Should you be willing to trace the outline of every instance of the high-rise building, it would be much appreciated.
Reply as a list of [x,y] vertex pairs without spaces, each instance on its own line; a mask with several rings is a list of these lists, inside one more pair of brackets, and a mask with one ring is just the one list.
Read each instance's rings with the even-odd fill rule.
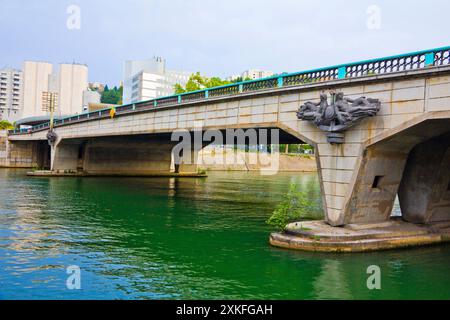
[[14,122],[20,118],[20,108],[21,110],[23,96],[22,95],[22,86],[23,76],[21,70],[9,69],[2,69],[0,72],[0,120],[6,120],[10,122]]
[[48,112],[43,110],[42,105],[42,92],[53,92],[58,94],[58,105],[56,106],[55,115],[63,116],[82,113],[83,111],[83,92],[88,89],[88,66],[79,64],[60,64],[56,72],[54,72],[53,65],[46,62],[25,61],[23,71],[23,102],[21,118],[49,115]]
[[68,115],[83,113],[83,92],[88,90],[88,68],[86,65],[76,64],[60,64],[58,73],[59,79],[58,102],[57,115]]
[[83,112],[86,112],[90,110],[90,105],[95,104],[97,105],[100,104],[101,100],[101,94],[97,91],[91,90],[87,90],[83,92]]
[[241,75],[241,77],[244,79],[248,79],[248,78],[253,80],[255,79],[259,79],[273,76],[274,74],[273,72],[269,71],[265,71],[253,69],[251,69],[244,71]]
[[174,86],[178,83],[184,86],[192,73],[180,71],[166,70],[166,60],[160,57],[156,57],[148,60],[126,61],[124,65],[124,77],[123,100],[124,104],[132,103],[140,101],[153,99],[159,97],[172,95],[174,92]]
[[47,114],[42,108],[42,92],[46,92],[49,91],[49,78],[53,71],[53,67],[52,64],[45,62],[25,61],[23,69],[23,104],[21,114],[21,118],[25,118],[35,116],[43,116]]

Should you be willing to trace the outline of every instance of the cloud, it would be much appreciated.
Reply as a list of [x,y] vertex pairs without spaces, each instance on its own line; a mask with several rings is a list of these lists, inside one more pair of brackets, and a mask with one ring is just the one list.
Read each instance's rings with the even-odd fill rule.
[[[444,45],[448,38],[445,23],[450,4],[447,0],[429,0],[424,7],[422,1],[412,0],[408,2],[381,0],[376,1],[356,0],[315,1],[297,0],[144,0],[129,0],[125,3],[102,0],[91,1],[85,0],[62,1],[58,0],[26,1],[2,0],[0,15],[0,36],[2,40],[2,60],[0,64],[20,67],[22,60],[29,59],[48,60],[55,63],[73,61],[89,64],[91,79],[116,84],[121,80],[123,60],[139,59],[160,55],[167,59],[169,68],[203,72],[207,74],[225,76],[255,67],[279,72],[300,70]],[[67,8],[71,3],[81,7],[81,31],[66,29]],[[381,30],[368,30],[366,26],[367,8],[371,5],[378,5],[382,10]]]

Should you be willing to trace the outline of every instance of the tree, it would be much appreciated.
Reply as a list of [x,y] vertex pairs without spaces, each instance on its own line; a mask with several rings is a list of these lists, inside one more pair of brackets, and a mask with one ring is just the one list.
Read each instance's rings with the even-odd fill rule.
[[120,105],[122,102],[123,87],[117,88],[116,85],[113,89],[109,89],[108,85],[106,85],[104,90],[101,96],[101,102],[103,103]]
[[175,94],[185,93],[205,89],[214,87],[221,86],[233,83],[232,81],[224,80],[219,77],[213,77],[209,78],[201,75],[200,72],[195,72],[197,73],[192,74],[187,82],[185,87],[178,83],[174,87]]
[[309,200],[306,194],[298,190],[297,185],[291,183],[289,191],[284,197],[283,201],[277,206],[272,215],[266,222],[268,224],[280,230],[284,230],[284,229],[289,223],[296,222],[303,220],[307,217],[309,212],[313,211],[313,202]]
[[14,129],[14,125],[9,122],[5,120],[0,120],[0,130],[10,130]]

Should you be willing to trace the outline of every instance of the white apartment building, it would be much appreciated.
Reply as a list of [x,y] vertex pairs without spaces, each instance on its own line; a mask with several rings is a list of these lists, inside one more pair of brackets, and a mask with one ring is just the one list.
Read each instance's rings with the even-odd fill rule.
[[20,118],[20,108],[21,110],[23,96],[22,89],[23,74],[20,70],[10,69],[2,69],[0,72],[0,120],[6,120],[12,123]]
[[46,92],[49,91],[49,78],[53,71],[53,65],[49,63],[45,62],[25,61],[23,68],[23,104],[21,112],[21,118],[25,118],[35,116],[44,116],[48,113],[42,110],[42,92]]
[[89,90],[87,90],[83,92],[83,112],[85,112],[89,111],[89,105],[94,104],[100,104],[101,102],[101,94],[97,91]]
[[58,98],[58,108],[56,114],[61,116],[66,115],[78,114],[83,112],[83,92],[88,90],[88,68],[86,65],[76,64],[60,64],[58,73],[59,83]]
[[42,107],[42,93],[47,91],[57,93],[58,95],[58,104],[56,108],[55,115],[62,116],[83,113],[83,92],[88,89],[88,66],[79,64],[61,64],[55,73],[52,63],[43,62],[25,61],[23,71],[23,102],[21,118],[40,116],[44,116],[48,114]]
[[145,100],[150,100],[158,97],[167,96],[174,94],[174,87],[176,83],[180,83],[183,87],[189,79],[191,73],[187,72],[167,70],[166,67],[166,60],[160,57],[156,57],[148,60],[126,61],[124,67],[124,78],[123,99],[123,103],[127,104]]
[[270,77],[274,75],[274,73],[270,71],[265,71],[254,69],[250,69],[245,71],[241,74],[241,76],[244,80],[245,79],[249,78],[253,80],[258,79]]

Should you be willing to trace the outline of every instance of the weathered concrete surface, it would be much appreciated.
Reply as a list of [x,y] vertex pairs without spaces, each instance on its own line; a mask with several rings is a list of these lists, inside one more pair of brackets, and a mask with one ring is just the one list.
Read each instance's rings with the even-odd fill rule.
[[[206,148],[199,152],[198,161],[199,168],[211,171],[259,171],[265,167],[265,165],[260,163],[260,160],[257,153],[255,152],[236,151],[231,148]],[[279,154],[278,157],[279,161],[278,168],[278,172],[317,172],[317,164],[314,156],[299,155],[293,154]]]
[[424,142],[416,146],[411,152],[408,158],[403,179],[400,186],[399,197],[403,218],[407,221],[415,223],[426,223],[442,221],[450,221],[450,133]]
[[[80,172],[84,175],[126,175],[130,176],[141,175],[167,175],[171,173],[172,164],[172,151],[176,143],[151,137],[140,137],[132,136],[130,137],[114,137],[90,139],[68,139],[59,141],[52,151],[52,170],[58,173],[71,172]],[[197,167],[194,161],[194,164],[186,164],[182,163],[176,167],[175,173],[197,173]],[[199,152],[192,154],[193,158]]]
[[341,220],[336,220],[336,225],[342,225],[354,223],[375,223],[389,220],[392,208],[402,180],[409,179],[410,174],[414,175],[413,171],[404,172],[409,154],[414,147],[448,131],[450,127],[450,119],[428,119],[424,121],[416,121],[406,122],[401,126],[387,133],[387,137],[380,137],[374,141],[368,141],[358,167],[351,181],[351,193],[347,196],[344,209],[345,215],[341,216]]
[[7,135],[5,131],[0,131],[0,167],[11,168],[31,168],[35,167],[42,168],[51,167],[47,155],[51,151],[46,141],[25,141],[11,142],[7,139]]
[[0,167],[5,167],[9,166],[8,146],[7,131],[1,130],[0,131]]
[[270,237],[270,244],[277,247],[291,249],[306,251],[325,252],[362,252],[394,249],[438,244],[450,241],[450,222],[443,224],[432,224],[419,226],[396,219],[379,224],[357,225],[349,225],[344,228],[338,228],[332,227],[323,221],[305,222],[291,224],[287,226],[285,233],[273,233]]

